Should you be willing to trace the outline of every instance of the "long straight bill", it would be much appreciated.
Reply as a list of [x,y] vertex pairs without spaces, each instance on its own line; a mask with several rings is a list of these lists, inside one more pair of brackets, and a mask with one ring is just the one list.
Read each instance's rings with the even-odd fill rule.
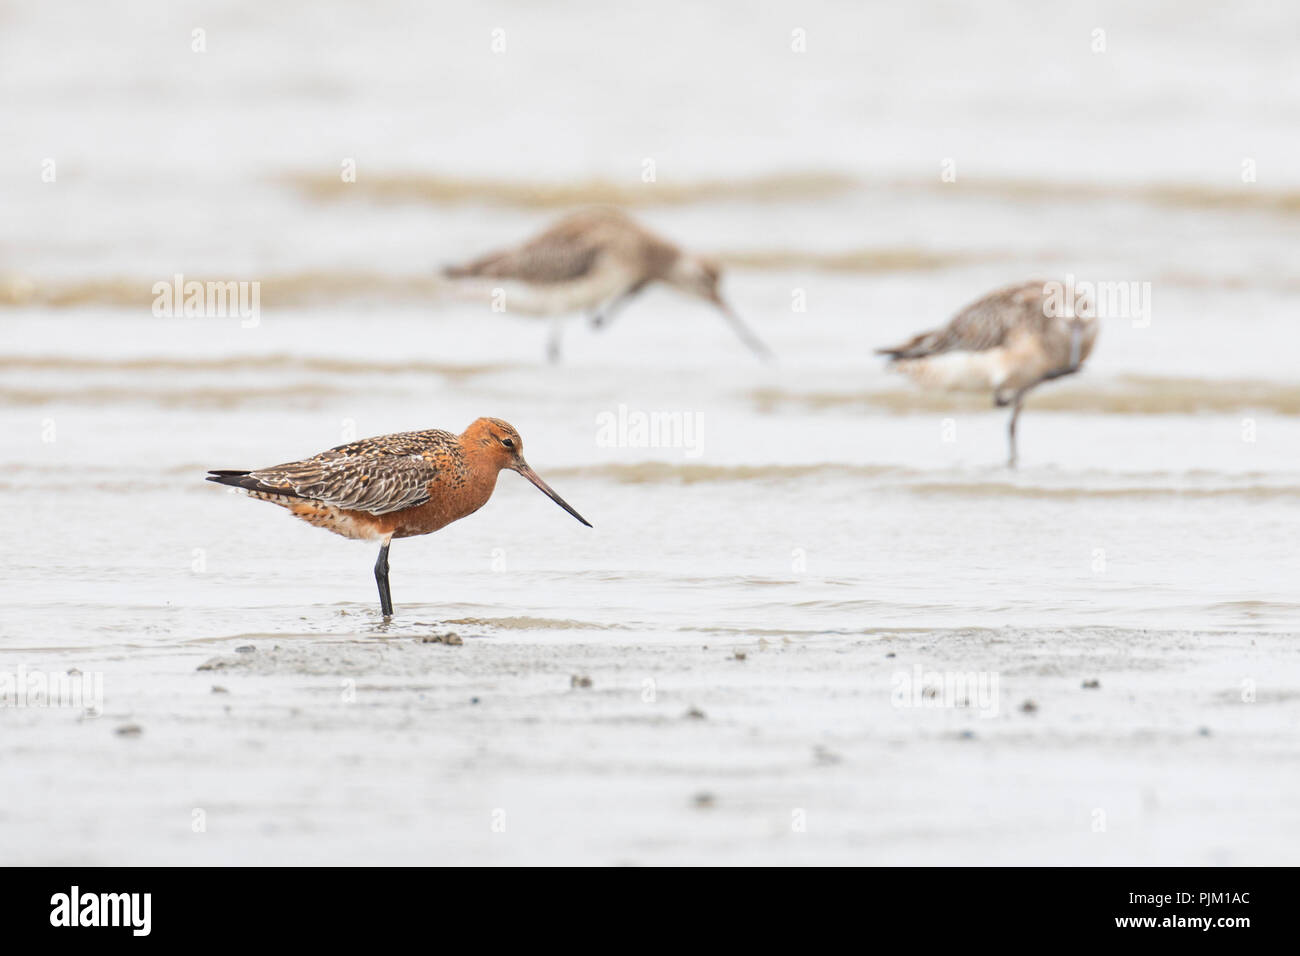
[[775,356],[771,351],[725,301],[717,300],[716,306],[744,343],[761,358],[766,361],[772,360]]
[[565,501],[527,465],[521,462],[515,470],[532,483],[540,490],[563,509],[585,526],[590,527],[593,526]]

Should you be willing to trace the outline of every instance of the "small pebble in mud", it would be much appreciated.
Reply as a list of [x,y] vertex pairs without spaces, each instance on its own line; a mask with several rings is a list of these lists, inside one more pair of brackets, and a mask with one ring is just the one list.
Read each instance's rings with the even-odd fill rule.
[[219,694],[227,694],[229,693],[228,689],[222,686],[217,685],[213,685],[210,693]]
[[251,645],[243,645],[235,648],[235,652],[246,654],[255,652],[255,647]]
[[571,688],[588,688],[592,687],[592,681],[591,677],[583,675],[571,675]]
[[453,631],[441,634],[427,635],[421,638],[421,643],[429,644],[434,643],[455,646],[463,645],[463,639]]
[[1093,679],[1091,680],[1085,680],[1082,684],[1083,689],[1100,689],[1100,684],[1099,680]]
[[704,712],[698,708],[692,707],[685,713],[684,718],[700,720],[706,719],[706,716]]
[[132,737],[142,735],[143,729],[139,724],[125,724],[116,728],[114,732],[120,736],[128,736]]
[[1020,709],[1026,713],[1035,713],[1038,709],[1038,705],[1032,700],[1026,700],[1022,705]]
[[715,806],[716,800],[715,796],[711,793],[705,792],[696,793],[693,799],[694,806],[698,808],[711,808]]
[[747,659],[747,654],[742,651],[735,651],[733,654],[733,659],[737,661],[743,661]]

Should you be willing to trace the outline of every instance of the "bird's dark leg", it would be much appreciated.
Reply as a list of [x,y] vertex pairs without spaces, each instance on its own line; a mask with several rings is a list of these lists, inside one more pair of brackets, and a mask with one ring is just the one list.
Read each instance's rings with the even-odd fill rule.
[[1068,365],[1049,372],[1043,375],[1036,384],[1075,374],[1081,370],[1079,365],[1072,366]]
[[385,541],[380,550],[374,570],[379,592],[381,607],[381,612],[385,619],[390,618],[393,614],[393,610],[389,582],[389,570],[388,557],[390,541]]
[[1017,427],[1018,419],[1022,409],[1023,401],[1023,392],[1016,394],[1008,429],[1010,449],[1009,453],[1008,466],[1011,470],[1016,468],[1018,459],[1017,450]]
[[562,320],[558,317],[551,319],[551,326],[547,346],[547,356],[549,363],[556,364],[560,361],[561,355]]
[[1078,373],[1080,369],[1079,364],[1072,364],[1050,371],[1037,380],[1013,393],[1009,398],[999,394],[995,394],[995,404],[1000,407],[1010,404],[1014,405],[1009,425],[1010,454],[1007,466],[1012,469],[1016,468],[1018,458],[1016,437],[1018,420],[1025,395],[1033,388],[1045,382]]
[[596,329],[607,327],[622,308],[642,291],[650,283],[647,279],[636,284],[610,301],[605,305],[594,310],[590,316],[591,326]]
[[622,296],[619,296],[597,307],[590,312],[588,317],[591,328],[599,330],[611,322]]

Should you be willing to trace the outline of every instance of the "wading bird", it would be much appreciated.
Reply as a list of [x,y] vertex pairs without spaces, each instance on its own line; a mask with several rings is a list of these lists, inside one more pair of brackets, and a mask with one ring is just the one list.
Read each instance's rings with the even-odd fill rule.
[[559,361],[563,316],[585,310],[594,328],[607,327],[618,311],[653,282],[660,282],[714,305],[749,348],[766,360],[772,354],[726,302],[719,291],[720,268],[707,258],[689,254],[639,225],[622,212],[601,207],[572,214],[519,246],[489,254],[465,265],[446,267],[443,274],[449,278],[490,282],[504,293],[504,310],[552,317],[547,357],[553,362]]
[[996,290],[963,309],[944,327],[918,335],[900,346],[876,350],[891,359],[890,365],[924,386],[955,391],[991,391],[997,407],[1013,406],[1009,426],[1009,468],[1017,466],[1017,424],[1025,395],[1039,384],[1077,372],[1092,350],[1099,328],[1089,299],[1058,283],[1029,282]]
[[349,538],[382,542],[375,570],[383,617],[391,617],[393,610],[388,577],[388,556],[391,539],[429,534],[480,509],[491,498],[499,472],[506,468],[520,473],[583,525],[592,526],[543,481],[524,460],[522,440],[515,428],[498,418],[478,418],[460,435],[437,429],[384,435],[341,445],[307,459],[255,470],[210,470],[207,480],[242,489],[250,496],[278,504],[309,523]]

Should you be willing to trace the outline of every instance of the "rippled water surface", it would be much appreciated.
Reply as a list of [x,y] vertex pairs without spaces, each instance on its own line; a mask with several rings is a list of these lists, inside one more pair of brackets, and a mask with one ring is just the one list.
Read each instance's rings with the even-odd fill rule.
[[[356,435],[432,426],[460,428],[482,413],[512,420],[525,436],[530,462],[596,525],[588,532],[509,473],[485,511],[430,538],[398,542],[393,555],[398,602],[437,617],[532,617],[656,631],[757,625],[800,633],[951,624],[1286,627],[1294,621],[1294,543],[1300,530],[1300,427],[1295,386],[1206,359],[1143,353],[1137,331],[1107,329],[1087,373],[1031,398],[1021,429],[1022,467],[1005,470],[1005,414],[985,402],[925,394],[886,375],[867,349],[930,317],[894,313],[873,322],[847,308],[796,319],[744,292],[750,279],[739,274],[735,294],[783,357],[773,369],[755,364],[710,317],[665,295],[651,297],[601,336],[575,326],[563,370],[537,361],[543,329],[525,320],[482,315],[469,308],[319,308],[269,312],[255,330],[206,319],[155,319],[99,309],[9,316],[22,344],[5,359],[6,492],[14,503],[6,626],[44,643],[73,636],[38,624],[69,601],[87,609],[74,628],[77,643],[158,630],[158,607],[212,610],[189,624],[208,634],[371,607],[370,549],[295,523],[282,512],[202,483],[207,467],[255,467],[307,455]],[[652,412],[677,415],[684,428],[654,436],[616,425]],[[824,357],[808,339],[833,336],[842,344]],[[1217,315],[1154,320],[1214,326]],[[636,447],[654,437],[679,447]]]

